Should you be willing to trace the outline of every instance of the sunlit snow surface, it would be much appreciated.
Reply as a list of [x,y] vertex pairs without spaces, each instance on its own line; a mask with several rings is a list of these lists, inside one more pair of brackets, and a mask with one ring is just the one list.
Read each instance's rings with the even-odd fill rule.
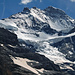
[[39,73],[44,73],[46,70],[44,68],[40,69],[37,69],[30,66],[28,64],[29,62],[32,66],[34,64],[32,63],[39,64],[39,62],[27,59],[28,58],[23,58],[17,57],[15,58],[11,56],[12,61],[13,59],[14,64],[16,64],[27,69],[32,72],[38,75],[42,75]]
[[[53,22],[52,19],[52,17],[47,17],[49,16],[45,15],[45,11],[38,9],[32,9],[34,8],[30,9],[30,13],[28,14],[24,14],[20,13],[18,14],[12,15],[12,18],[8,18],[4,20],[0,20],[0,27],[7,29],[13,32],[17,35],[18,39],[20,39],[24,41],[28,44],[30,44],[34,46],[34,47],[38,49],[35,50],[37,50],[36,52],[40,54],[44,55],[51,60],[55,62],[54,63],[58,64],[59,63],[64,63],[66,62],[73,63],[67,59],[66,59],[64,54],[58,51],[58,48],[54,47],[53,48],[50,44],[58,42],[67,37],[70,37],[75,35],[75,33],[70,34],[62,36],[58,36],[58,34],[56,33],[52,35],[46,33],[42,31],[41,32],[36,30],[31,29],[30,27],[32,27],[33,23],[32,18],[34,17],[38,23],[39,22],[48,23],[52,29],[54,29],[58,31],[67,32],[68,32],[74,27],[70,24],[68,25],[66,21],[63,19],[61,19],[63,24],[62,25],[58,19]],[[67,19],[72,22],[75,20],[71,19]],[[13,62],[17,62],[21,60],[19,59],[19,60],[16,61],[14,58],[15,61]],[[26,29],[26,25],[28,26]],[[68,53],[72,54],[71,52]],[[21,59],[22,60],[23,60],[25,59]],[[21,64],[20,62],[19,64]],[[41,26],[42,28],[42,25]]]

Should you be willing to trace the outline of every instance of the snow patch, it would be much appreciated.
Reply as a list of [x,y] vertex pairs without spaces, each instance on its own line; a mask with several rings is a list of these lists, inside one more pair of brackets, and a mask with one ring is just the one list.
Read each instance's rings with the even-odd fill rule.
[[68,53],[72,55],[73,54],[70,50]]
[[34,73],[38,75],[40,75],[44,73],[44,71],[47,71],[45,69],[41,68],[42,69],[37,69],[32,67],[27,64],[27,62],[31,62],[31,64],[35,62],[35,63],[39,63],[39,62],[32,60],[30,60],[26,58],[15,57],[15,58],[10,55],[11,59],[13,60],[14,64],[16,64],[29,70]]
[[0,45],[1,46],[3,47],[5,45],[1,44]]

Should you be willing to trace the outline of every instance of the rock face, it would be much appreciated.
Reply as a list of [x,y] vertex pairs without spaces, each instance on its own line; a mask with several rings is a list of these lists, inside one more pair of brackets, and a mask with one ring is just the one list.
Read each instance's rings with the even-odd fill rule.
[[[42,75],[48,74],[52,75],[51,74],[63,75],[61,74],[60,74],[60,68],[63,70],[65,73],[65,71],[72,75],[75,75],[75,41],[74,42],[75,36],[75,20],[71,18],[63,11],[57,8],[55,8],[51,6],[49,6],[49,7],[43,10],[39,9],[35,7],[34,7],[30,9],[26,7],[27,8],[24,8],[22,12],[12,15],[6,19],[0,20],[0,26],[1,30],[0,35],[1,35],[0,37],[1,47],[4,52],[7,52],[4,54],[7,54],[10,61],[10,57],[11,59],[11,63],[14,64],[14,68],[12,73],[16,73],[14,74],[17,75],[17,73],[22,75],[22,74],[26,73],[31,74],[36,74],[40,73]],[[17,66],[16,71],[15,69],[15,65]],[[27,66],[27,67],[23,65],[22,64],[28,65]],[[28,68],[28,67],[32,68],[32,70]],[[19,72],[17,71],[21,69],[21,71]],[[59,67],[56,65],[58,65],[61,67],[59,68]],[[12,71],[11,68],[10,70]],[[18,41],[17,39],[18,37]],[[66,73],[65,75],[67,75]],[[3,28],[5,29],[2,29]],[[5,30],[6,29],[8,30]],[[8,32],[9,31],[11,32]],[[20,62],[21,61],[23,62]],[[18,63],[19,62],[21,63]]]
[[[30,60],[34,60],[33,64],[32,62],[33,65],[32,66],[30,65],[32,68],[40,69],[39,70],[43,68],[45,72],[41,73],[40,71],[39,74],[42,75],[49,74],[47,75],[51,74],[49,75],[61,75],[59,74],[63,75],[63,74],[59,72],[61,71],[59,67],[60,66],[55,65],[54,63],[44,56],[39,54],[30,52],[28,49],[23,50],[21,46],[20,48],[17,38],[18,37],[14,34],[5,29],[1,28],[0,29],[0,75],[37,75],[26,68],[23,67],[19,65],[14,63],[11,57],[12,56],[14,58],[19,57],[20,58],[24,58],[22,59],[26,58]],[[35,61],[39,62],[40,63],[35,63]],[[30,64],[29,62],[28,65]]]

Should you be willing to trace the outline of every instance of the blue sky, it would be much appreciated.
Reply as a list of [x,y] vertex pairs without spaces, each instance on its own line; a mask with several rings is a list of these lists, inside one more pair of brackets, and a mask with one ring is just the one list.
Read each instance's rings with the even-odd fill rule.
[[32,7],[36,6],[37,8],[44,9],[48,7],[49,6],[53,6],[57,8],[59,8],[65,11],[66,13],[67,14],[71,17],[75,19],[75,0],[0,0],[0,19],[9,17],[10,16],[13,14],[15,14],[22,11],[24,7],[32,8]]

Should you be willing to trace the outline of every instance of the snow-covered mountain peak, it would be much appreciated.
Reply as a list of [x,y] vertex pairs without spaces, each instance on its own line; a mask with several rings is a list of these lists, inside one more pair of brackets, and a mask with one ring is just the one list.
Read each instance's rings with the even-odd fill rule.
[[60,9],[50,6],[48,7],[45,9],[43,9],[49,13],[57,14],[66,15],[64,11]]
[[[60,65],[63,61],[64,64],[65,62],[69,63],[70,61],[67,59],[65,54],[63,53],[61,53],[63,52],[58,50],[60,49],[57,47],[52,46],[52,44],[57,43],[60,41],[61,41],[66,38],[70,38],[69,41],[70,39],[72,44],[72,40],[71,37],[74,36],[75,36],[75,33],[74,32],[70,33],[68,32],[71,31],[75,26],[75,20],[71,18],[67,15],[62,10],[49,6],[51,7],[49,7],[44,10],[42,10],[38,8],[34,7],[30,9],[26,7],[23,11],[14,15],[10,16],[10,17],[3,20],[0,20],[0,27],[7,29],[15,33],[17,36],[21,46],[26,47],[32,50],[36,50],[34,51],[44,55],[56,63],[60,63]],[[56,61],[56,59],[61,60],[62,62]],[[72,54],[71,51],[72,53],[71,48],[69,53]],[[65,45],[67,43],[66,41]],[[61,50],[61,46],[60,48]],[[63,47],[63,44],[62,45]]]
[[29,10],[36,12],[34,13],[38,14],[39,12],[39,16],[42,12],[43,14],[43,10],[42,10],[38,8],[34,7]]
[[[0,21],[3,25],[6,21],[6,25],[8,22],[12,22],[12,24],[16,25],[14,26],[21,28],[19,27],[27,29],[38,30],[38,32],[43,31],[49,34],[53,33],[57,32],[56,33],[60,31],[63,32],[67,33],[68,32],[74,27],[74,20],[67,15],[61,10],[57,8],[50,6],[44,10],[42,10],[38,8],[34,7],[30,9],[26,7],[25,7],[21,13],[18,13],[14,15],[10,16],[10,17],[3,20],[1,21],[0,19]],[[60,14],[61,13],[63,14]],[[11,27],[11,24],[10,25]]]

